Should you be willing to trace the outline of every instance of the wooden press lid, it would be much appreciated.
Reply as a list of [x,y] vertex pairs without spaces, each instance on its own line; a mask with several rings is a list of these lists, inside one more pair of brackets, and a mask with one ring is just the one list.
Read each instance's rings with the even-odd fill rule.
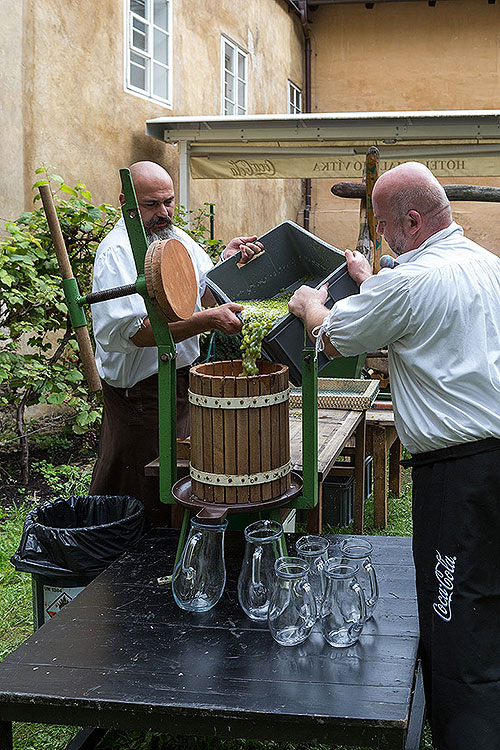
[[198,292],[196,276],[191,258],[186,248],[179,240],[172,238],[165,240],[155,241],[149,246],[145,257],[144,271],[147,290],[156,311],[161,317],[169,322],[173,322],[190,318],[194,314]]

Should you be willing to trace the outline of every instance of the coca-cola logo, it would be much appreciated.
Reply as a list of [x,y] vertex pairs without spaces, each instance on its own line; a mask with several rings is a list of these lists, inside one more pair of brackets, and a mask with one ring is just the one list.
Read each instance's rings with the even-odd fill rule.
[[451,621],[452,615],[451,605],[454,585],[454,577],[456,562],[456,556],[443,556],[436,549],[436,558],[435,573],[438,583],[438,589],[437,600],[433,605],[433,609],[440,618],[447,622]]
[[274,165],[270,160],[256,161],[251,161],[243,159],[233,160],[228,161],[232,176],[237,177],[251,177],[274,176],[276,172],[276,169]]

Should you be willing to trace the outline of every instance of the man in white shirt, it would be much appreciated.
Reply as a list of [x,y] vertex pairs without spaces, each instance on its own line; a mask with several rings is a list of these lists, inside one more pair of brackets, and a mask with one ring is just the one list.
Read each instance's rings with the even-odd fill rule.
[[451,209],[444,190],[425,166],[409,162],[386,172],[377,180],[372,197],[378,228],[399,260],[394,269],[382,269],[375,277],[362,254],[345,251],[349,273],[360,285],[360,294],[339,301],[330,312],[324,305],[327,291],[301,287],[290,301],[290,310],[303,320],[309,333],[329,355],[353,355],[387,345],[396,426],[403,445],[412,453],[413,481],[413,547],[416,572],[424,682],[434,745],[438,750],[492,750],[500,744],[500,635],[500,557],[497,540],[500,536],[500,259],[465,237],[461,228],[452,221]]
[[[159,502],[157,482],[144,476],[144,466],[158,456],[158,351],[142,295],[135,294],[95,304],[92,310],[96,363],[103,385],[104,412],[100,435],[98,458],[93,471],[90,494],[123,495],[136,496],[144,502],[148,516],[156,523],[162,523],[169,519],[169,507]],[[177,388],[177,437],[186,437],[189,433],[189,416],[187,393],[189,368],[199,355],[199,333],[216,329],[230,335],[241,330],[241,321],[236,315],[243,307],[232,302],[215,307],[215,300],[205,283],[204,275],[213,265],[211,259],[191,237],[172,223],[175,206],[175,199],[172,179],[160,165],[150,162],[138,162],[129,167],[148,244],[173,237],[180,240],[189,252],[197,278],[198,294],[194,315],[189,319],[169,324],[171,335],[176,344]],[[124,220],[122,217],[97,249],[94,267],[93,292],[134,283],[137,277],[135,263]],[[223,251],[223,260],[241,250],[241,260],[246,262],[263,249],[255,236],[234,238]],[[121,193],[119,202],[124,203],[125,198]]]

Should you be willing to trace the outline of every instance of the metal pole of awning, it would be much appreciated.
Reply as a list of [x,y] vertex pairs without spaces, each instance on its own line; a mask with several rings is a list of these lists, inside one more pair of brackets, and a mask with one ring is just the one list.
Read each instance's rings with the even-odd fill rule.
[[186,211],[185,217],[188,229],[190,225],[190,216],[189,212],[190,206],[190,167],[189,163],[190,159],[190,142],[186,140],[181,140],[178,142],[179,158],[179,193],[178,202],[183,206]]

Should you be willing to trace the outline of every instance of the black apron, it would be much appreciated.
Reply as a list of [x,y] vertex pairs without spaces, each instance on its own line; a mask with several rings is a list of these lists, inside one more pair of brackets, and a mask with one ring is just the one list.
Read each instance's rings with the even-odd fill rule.
[[[129,495],[139,499],[144,503],[146,515],[154,525],[168,525],[170,521],[170,505],[161,502],[159,498],[159,477],[145,476],[144,466],[159,457],[158,375],[152,375],[128,389],[115,388],[102,381],[104,409],[99,439],[98,457],[94,466],[89,495]],[[177,437],[189,436],[189,407],[187,395],[190,367],[177,369]]]
[[489,438],[414,456],[404,464],[412,466],[413,484],[413,543],[421,639],[421,651],[427,707],[435,747],[441,750],[500,750],[500,439]]

